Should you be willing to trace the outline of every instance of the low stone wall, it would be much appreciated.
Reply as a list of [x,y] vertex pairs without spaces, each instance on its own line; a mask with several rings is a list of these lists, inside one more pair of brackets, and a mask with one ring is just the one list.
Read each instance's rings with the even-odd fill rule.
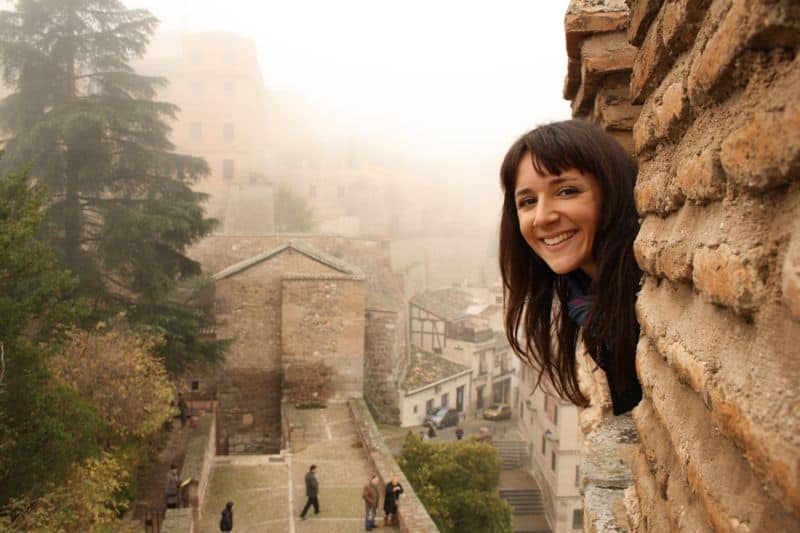
[[184,533],[194,531],[194,525],[199,523],[216,451],[215,417],[212,413],[200,417],[188,442],[182,470],[180,474],[182,480],[191,479],[190,483],[182,491],[184,505],[188,503],[188,507],[177,509],[168,509],[160,532],[179,532]]
[[363,444],[369,456],[370,461],[383,483],[395,475],[404,488],[404,492],[398,515],[401,533],[430,533],[439,531],[416,494],[386,445],[363,399],[352,399],[348,403],[352,415]]

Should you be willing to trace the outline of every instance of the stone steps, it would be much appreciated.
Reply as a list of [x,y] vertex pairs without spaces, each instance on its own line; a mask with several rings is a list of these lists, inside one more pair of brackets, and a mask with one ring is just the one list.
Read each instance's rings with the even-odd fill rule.
[[528,458],[528,448],[525,441],[493,441],[493,445],[497,450],[503,462],[503,470],[523,468]]
[[500,498],[504,499],[512,508],[515,515],[534,515],[543,513],[543,505],[540,492],[536,489],[500,489],[499,494]]

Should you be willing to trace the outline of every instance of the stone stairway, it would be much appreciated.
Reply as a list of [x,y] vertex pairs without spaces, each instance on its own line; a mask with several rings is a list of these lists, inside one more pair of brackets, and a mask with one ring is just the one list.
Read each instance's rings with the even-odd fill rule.
[[500,489],[499,496],[512,506],[514,515],[532,515],[543,514],[543,505],[541,495],[538,489],[516,489],[508,490]]
[[528,451],[527,445],[525,441],[510,440],[506,441],[493,441],[493,445],[497,450],[503,462],[503,469],[511,469],[524,468],[527,461]]

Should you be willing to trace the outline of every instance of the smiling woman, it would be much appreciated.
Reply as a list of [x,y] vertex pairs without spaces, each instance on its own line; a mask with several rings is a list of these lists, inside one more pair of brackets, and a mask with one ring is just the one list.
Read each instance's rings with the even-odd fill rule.
[[640,402],[642,391],[635,372],[635,355],[639,332],[634,306],[641,273],[633,256],[632,245],[639,227],[633,192],[637,171],[635,162],[609,134],[588,122],[572,120],[541,126],[524,135],[511,146],[501,166],[501,180],[504,196],[500,233],[500,266],[506,293],[506,329],[509,342],[517,355],[539,371],[539,380],[546,375],[560,395],[581,406],[589,405],[578,384],[576,362],[576,347],[579,333],[588,352],[607,376],[615,415],[627,412]]

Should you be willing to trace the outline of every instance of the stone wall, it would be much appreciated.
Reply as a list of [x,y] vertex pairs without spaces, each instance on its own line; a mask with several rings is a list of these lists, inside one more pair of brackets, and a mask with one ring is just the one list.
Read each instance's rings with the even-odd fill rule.
[[393,477],[397,477],[404,490],[401,504],[398,508],[398,516],[401,533],[433,533],[439,531],[408,480],[393,457],[378,429],[364,401],[360,399],[353,399],[348,402],[349,407],[362,442],[376,473],[381,477],[382,485],[386,483]]
[[[289,274],[283,281],[281,325],[282,365],[284,380],[284,399],[294,402],[313,403],[317,397],[323,403],[328,400],[341,401],[363,397],[364,361],[365,301],[363,281],[334,275],[302,276]],[[317,378],[317,369],[331,373],[325,382],[320,382]],[[312,397],[293,397],[311,392]]]
[[365,354],[370,354],[364,361],[364,397],[371,407],[377,422],[384,424],[400,425],[400,382],[406,366],[407,354],[405,323],[405,314],[401,311],[367,309],[365,325]]
[[[633,128],[634,151],[640,166],[635,196],[643,224],[635,245],[636,258],[646,274],[636,307],[643,333],[636,358],[645,398],[632,414],[642,442],[632,460],[636,494],[628,507],[632,528],[641,531],[787,531],[800,529],[800,365],[794,344],[800,337],[800,69],[796,55],[800,44],[800,4],[791,0],[631,0],[625,32],[628,42],[636,48],[630,76],[629,101],[642,108]],[[612,2],[573,2],[571,10],[579,4],[611,4]]]

